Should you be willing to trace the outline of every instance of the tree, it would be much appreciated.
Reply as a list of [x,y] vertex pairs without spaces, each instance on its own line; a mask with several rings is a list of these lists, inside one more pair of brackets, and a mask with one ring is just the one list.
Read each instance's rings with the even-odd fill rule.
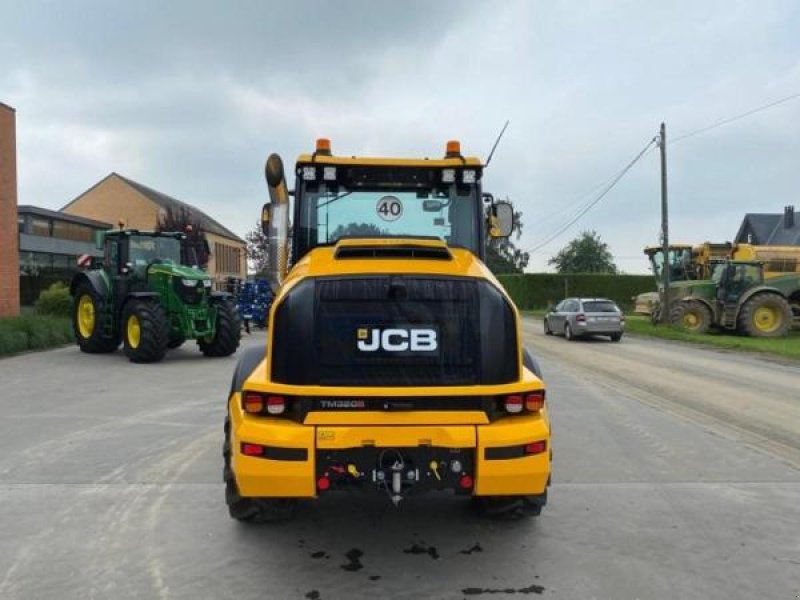
[[[523,272],[529,261],[530,257],[529,253],[516,247],[510,236],[507,238],[492,238],[487,235],[486,251],[487,265],[494,274],[519,273]],[[514,238],[518,241],[521,236],[523,227],[521,211],[514,211],[515,233]]]
[[186,207],[168,207],[160,211],[159,218],[155,228],[157,232],[183,232],[187,234],[187,239],[181,250],[184,262],[191,263],[190,259],[191,255],[189,251],[193,250],[199,266],[204,269],[207,267],[210,255],[208,245],[201,220],[193,215],[190,209]]
[[595,231],[584,231],[547,262],[555,266],[558,273],[601,273],[616,274],[618,271],[608,246]]
[[386,235],[386,232],[376,225],[371,223],[358,223],[352,222],[345,226],[340,224],[330,236],[328,240],[335,241],[341,238],[350,236],[355,237],[382,237]]
[[267,268],[268,254],[268,239],[262,230],[261,222],[257,221],[256,225],[253,230],[247,233],[245,237],[246,243],[246,253],[249,266],[258,274],[262,274]]

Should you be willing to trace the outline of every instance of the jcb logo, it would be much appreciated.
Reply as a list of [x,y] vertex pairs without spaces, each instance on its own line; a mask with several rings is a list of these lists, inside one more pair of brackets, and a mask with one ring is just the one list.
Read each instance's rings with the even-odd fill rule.
[[438,348],[437,334],[436,330],[429,328],[419,328],[405,327],[401,328],[378,329],[358,328],[357,333],[357,348],[363,352],[375,352],[379,350],[390,352],[435,352]]

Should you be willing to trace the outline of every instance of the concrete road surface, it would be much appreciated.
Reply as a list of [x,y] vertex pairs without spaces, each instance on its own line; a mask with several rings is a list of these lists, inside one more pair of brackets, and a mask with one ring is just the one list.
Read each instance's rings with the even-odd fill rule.
[[[795,600],[800,592],[800,368],[749,357],[648,340],[570,342],[542,335],[539,321],[525,321],[525,341],[540,359],[546,377],[554,427],[554,478],[549,504],[539,519],[514,523],[474,517],[465,502],[446,495],[419,496],[394,509],[383,496],[335,495],[304,507],[295,522],[246,527],[228,518],[224,504],[220,452],[226,392],[236,359],[204,359],[190,343],[157,365],[132,365],[121,353],[88,357],[72,347],[0,360],[0,598],[210,598],[307,599],[421,598],[708,599],[761,598]],[[264,343],[255,336],[246,343]]]

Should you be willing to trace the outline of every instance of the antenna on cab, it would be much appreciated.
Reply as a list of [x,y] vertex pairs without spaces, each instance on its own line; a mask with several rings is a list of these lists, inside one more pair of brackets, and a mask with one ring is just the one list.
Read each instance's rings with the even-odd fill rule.
[[484,168],[489,166],[489,164],[498,145],[500,141],[510,122],[511,121],[507,120],[504,125],[497,138],[487,158]]

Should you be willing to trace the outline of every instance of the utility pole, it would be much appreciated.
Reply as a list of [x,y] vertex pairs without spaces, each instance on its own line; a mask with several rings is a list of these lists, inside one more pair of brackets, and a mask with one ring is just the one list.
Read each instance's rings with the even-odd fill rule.
[[667,178],[666,153],[666,138],[665,125],[662,121],[660,128],[659,142],[661,170],[661,205],[662,221],[661,226],[662,248],[663,261],[662,266],[662,283],[663,289],[661,303],[662,308],[661,313],[661,322],[667,325],[670,321],[670,292],[669,288],[670,278],[668,211]]

